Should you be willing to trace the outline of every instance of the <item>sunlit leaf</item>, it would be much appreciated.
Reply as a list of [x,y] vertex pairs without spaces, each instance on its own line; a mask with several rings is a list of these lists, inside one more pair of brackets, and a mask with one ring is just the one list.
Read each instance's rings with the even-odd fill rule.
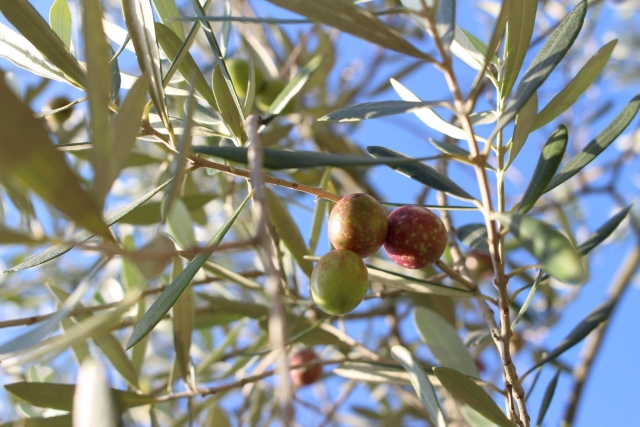
[[234,102],[232,93],[229,88],[220,66],[216,66],[213,72],[212,79],[213,92],[216,100],[218,109],[226,125],[238,141],[246,141],[246,136],[243,126],[243,112],[238,110]]
[[411,386],[411,382],[409,374],[400,368],[391,367],[359,362],[346,362],[333,369],[333,373],[344,378],[353,379],[359,381],[407,386]]
[[182,200],[176,199],[167,217],[167,222],[171,232],[171,234],[183,249],[189,249],[197,246],[197,242],[195,237],[194,226],[191,216],[188,209]]
[[533,129],[537,129],[547,124],[564,112],[575,103],[582,93],[586,91],[601,73],[610,58],[617,43],[616,38],[605,45],[592,57],[589,60],[572,80],[541,110],[536,117]]
[[533,94],[547,78],[565,55],[577,37],[581,29],[587,10],[587,2],[583,0],[562,21],[537,54],[522,78],[513,95],[509,101],[492,134],[490,140],[507,124],[512,120]]
[[175,0],[153,0],[154,5],[165,26],[167,26],[181,40],[185,39],[184,29],[181,22],[175,20],[180,17],[180,15]]
[[[185,380],[189,374],[190,358],[190,351],[194,326],[195,314],[195,302],[193,288],[188,286],[178,298],[172,308],[173,337],[173,341],[176,354],[176,365],[179,371],[176,374]],[[183,270],[182,265],[182,260],[176,257],[173,264],[172,278],[174,281]]]
[[541,427],[544,418],[554,395],[560,373],[561,371],[558,369],[556,373],[549,383],[545,392],[538,415],[536,423],[535,422],[536,427]]
[[233,224],[243,208],[254,193],[250,193],[238,207],[234,213],[208,243],[207,248],[197,255],[171,284],[162,293],[136,325],[133,332],[126,346],[127,350],[137,343],[151,331],[168,312],[196,274],[215,250]]
[[453,369],[444,367],[432,369],[442,384],[451,394],[456,399],[466,404],[499,426],[504,427],[515,427],[514,423],[510,421],[489,395],[469,377]]
[[395,360],[399,362],[408,373],[413,387],[415,391],[434,423],[441,419],[445,419],[441,410],[433,387],[418,360],[404,347],[397,345],[391,348],[391,353]]
[[636,115],[640,106],[640,94],[632,99],[611,123],[581,151],[566,164],[551,181],[546,191],[549,191],[571,178],[592,161],[608,147],[627,127]]
[[[64,384],[33,382],[18,382],[4,385],[5,389],[15,397],[34,406],[57,409],[65,411],[72,411],[73,397],[76,386],[73,384]],[[154,402],[155,398],[150,396],[137,394],[133,392],[115,389],[111,389],[115,400],[122,411],[131,408],[145,405]]]
[[443,47],[447,52],[454,38],[455,24],[456,3],[455,0],[439,0],[434,15],[435,25],[435,29],[441,41]]
[[611,314],[615,306],[615,300],[608,300],[593,310],[572,330],[562,342],[547,354],[522,375],[522,378],[546,363],[555,359],[581,341],[587,336],[603,322],[607,320]]
[[560,125],[551,136],[543,148],[534,172],[527,188],[522,198],[519,206],[517,212],[521,214],[525,214],[532,208],[539,197],[544,193],[547,186],[556,172],[563,157],[568,141],[568,131],[564,125]]
[[87,359],[81,366],[78,374],[78,378],[73,397],[73,406],[76,410],[72,411],[73,425],[76,426],[91,425],[97,427],[116,427],[118,424],[118,411],[113,394],[109,386],[104,368],[92,359]]
[[520,71],[530,43],[535,24],[536,13],[538,2],[537,0],[524,0],[513,2],[507,21],[505,46],[504,50],[505,62],[505,70],[501,90],[501,95],[504,100],[508,97]]
[[[458,198],[466,200],[473,200],[473,197],[445,175],[433,168],[423,163],[412,163],[404,165],[388,165],[398,172],[411,178],[425,185],[446,193]],[[409,159],[410,157],[383,147],[373,146],[368,146],[367,150],[374,158],[402,158]]]
[[80,225],[110,240],[110,232],[103,222],[98,208],[93,200],[81,186],[77,177],[68,166],[62,153],[58,152],[52,143],[42,123],[33,117],[31,109],[21,101],[5,83],[4,79],[0,79],[0,128],[3,134],[0,144],[0,167],[18,178],[43,199]]
[[417,330],[422,340],[428,347],[440,365],[443,366],[453,368],[460,372],[473,377],[479,377],[479,375],[474,361],[456,330],[448,322],[435,312],[425,307],[416,307],[414,310],[414,322]]
[[13,421],[6,423],[0,424],[0,427],[71,427],[72,423],[72,419],[70,414],[65,415],[54,416],[43,418],[27,418]]
[[27,39],[55,66],[59,69],[72,81],[79,87],[84,87],[86,83],[86,79],[87,75],[78,62],[71,54],[65,45],[33,6],[26,0],[12,0],[0,2],[0,10],[6,19]]
[[431,106],[440,106],[441,102],[430,102],[386,101],[380,101],[376,102],[370,102],[342,108],[332,112],[318,119],[320,121],[330,121],[347,122],[358,121],[367,119],[371,119],[417,111],[423,108]]
[[49,13],[49,22],[52,29],[60,39],[67,49],[71,52],[71,42],[72,20],[70,9],[67,0],[55,0],[51,6]]
[[588,273],[583,264],[581,259],[576,250],[565,236],[542,221],[527,216],[512,214],[502,213],[495,216],[505,228],[509,228],[510,232],[519,240],[523,247],[539,261],[551,275],[561,281],[569,283],[581,283],[587,279]]
[[408,42],[396,31],[379,20],[369,12],[350,2],[339,0],[325,0],[320,2],[304,0],[268,0],[273,4],[333,27],[350,34],[386,48],[415,57],[425,59],[431,58],[426,54],[421,52]]
[[516,117],[513,135],[511,141],[511,148],[509,152],[508,160],[505,169],[507,169],[515,159],[524,145],[529,135],[533,130],[533,126],[537,112],[538,106],[538,101],[537,94],[534,92],[527,102],[523,105]]
[[325,58],[321,54],[311,59],[294,77],[282,90],[274,100],[269,107],[266,114],[278,114],[283,111],[296,94],[300,92],[309,79],[313,72],[317,70]]

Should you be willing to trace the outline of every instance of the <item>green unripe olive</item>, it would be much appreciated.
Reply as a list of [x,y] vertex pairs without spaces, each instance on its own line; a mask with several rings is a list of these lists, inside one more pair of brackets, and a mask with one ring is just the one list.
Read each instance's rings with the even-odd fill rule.
[[[247,94],[249,78],[249,63],[245,60],[234,58],[225,60],[225,62],[236,92],[239,97],[245,98]],[[264,82],[264,78],[260,70],[254,67],[254,73],[256,88],[256,94],[263,89]]]
[[294,354],[290,360],[290,365],[292,368],[290,372],[291,380],[296,387],[300,387],[314,383],[322,374],[322,365],[315,365],[304,368],[294,368],[294,366],[308,363],[318,359],[314,351],[310,349],[303,349]]
[[355,253],[348,250],[339,249],[329,252],[320,258],[313,270],[310,283],[311,293],[316,304],[325,312],[332,315],[344,315],[354,310],[363,300],[368,288],[368,274],[367,269],[361,258]]
[[[286,86],[286,82],[279,80],[271,80],[266,82],[264,86],[260,92],[256,92],[256,97],[255,102],[259,109],[263,111],[267,111],[273,102]],[[284,108],[279,114],[291,114],[297,112],[297,104],[294,97],[294,99],[290,100]]]
[[[45,116],[45,120],[51,125],[54,130],[58,128],[58,126],[62,125],[65,121],[69,119],[73,112],[74,108],[73,106],[57,113],[51,115]],[[63,107],[69,105],[72,101],[65,96],[58,96],[50,100],[44,110],[56,110]]]
[[411,269],[421,269],[436,262],[443,254],[447,243],[447,231],[443,223],[437,215],[427,208],[416,206],[403,206],[393,211],[388,218],[388,231],[384,246],[386,252],[393,261],[402,266]]
[[387,213],[376,199],[366,194],[356,193],[344,197],[334,206],[329,217],[328,226],[329,237],[334,247],[338,249],[347,249],[353,251],[363,258],[371,255],[377,251],[384,243],[387,233]]

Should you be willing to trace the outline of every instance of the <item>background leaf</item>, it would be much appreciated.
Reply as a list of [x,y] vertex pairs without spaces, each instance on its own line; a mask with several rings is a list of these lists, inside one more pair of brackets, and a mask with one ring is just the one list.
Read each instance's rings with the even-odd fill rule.
[[525,0],[512,2],[507,21],[506,38],[504,51],[505,61],[505,72],[501,89],[501,95],[503,99],[507,98],[511,91],[519,73],[525,58],[533,32],[535,24],[536,12],[538,4],[538,0]]

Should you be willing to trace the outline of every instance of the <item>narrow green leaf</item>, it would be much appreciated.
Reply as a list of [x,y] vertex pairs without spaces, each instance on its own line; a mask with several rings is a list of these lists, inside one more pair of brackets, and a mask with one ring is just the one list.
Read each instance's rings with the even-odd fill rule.
[[[190,363],[190,351],[195,318],[195,302],[193,288],[188,286],[178,298],[172,308],[173,340],[176,356],[176,365],[178,369],[177,375],[184,379],[188,378]],[[176,257],[173,264],[172,279],[175,280],[183,270],[181,258]]]
[[302,89],[307,82],[314,71],[316,71],[323,62],[325,58],[323,55],[319,55],[312,58],[294,77],[282,90],[274,100],[267,110],[266,114],[278,114],[283,111],[288,104]]
[[382,284],[388,287],[405,290],[409,292],[438,295],[463,298],[488,298],[480,294],[476,293],[460,288],[456,288],[429,281],[424,280],[379,268],[371,265],[367,265],[370,281]]
[[0,225],[0,245],[17,245],[24,244],[29,245],[36,244],[40,244],[46,241],[46,239],[36,237],[23,231],[10,228]]
[[50,63],[37,49],[31,42],[2,23],[0,23],[0,56],[10,61],[17,66],[45,78],[70,84],[74,84],[62,71]]
[[238,110],[234,102],[232,92],[230,91],[222,70],[221,66],[216,66],[213,72],[212,79],[213,92],[216,100],[218,109],[223,119],[225,124],[237,139],[239,143],[246,140],[246,135],[243,126],[243,112]]
[[324,0],[320,2],[305,0],[268,0],[273,4],[333,27],[350,34],[386,48],[411,56],[423,59],[431,59],[428,55],[420,51],[403,38],[399,33],[379,20],[369,12],[350,2],[342,0]]
[[[409,158],[403,159],[375,159],[367,156],[343,154],[336,154],[306,151],[294,151],[279,149],[263,148],[264,160],[264,167],[270,169],[301,169],[325,166],[342,167],[389,165],[406,164],[408,163],[419,162],[419,159],[413,159]],[[197,153],[206,154],[242,164],[248,164],[247,153],[247,148],[241,147],[217,146],[193,146],[191,150]]]
[[52,29],[60,39],[67,49],[71,52],[71,42],[72,20],[70,9],[67,0],[55,0],[52,5],[49,12],[49,22]]
[[525,301],[522,305],[518,313],[512,322],[511,326],[511,330],[514,331],[522,318],[525,314],[530,304],[531,303],[539,285],[542,281],[548,277],[543,275],[543,271],[541,268],[535,280]]
[[379,101],[377,102],[369,102],[352,106],[345,107],[334,111],[318,119],[320,121],[329,121],[348,122],[359,121],[367,119],[371,119],[417,111],[426,107],[433,106],[440,106],[441,102],[427,102],[389,101]]
[[0,10],[6,19],[26,38],[55,66],[59,69],[73,82],[80,87],[85,87],[87,75],[78,62],[71,54],[65,45],[33,6],[26,0],[0,1]]
[[534,130],[546,125],[565,111],[575,103],[582,93],[587,90],[600,74],[608,62],[617,43],[616,38],[605,45],[592,57],[589,60],[578,73],[537,115],[533,127]]
[[[472,164],[474,163],[470,160],[471,156],[470,152],[453,143],[444,142],[436,141],[429,137],[430,144],[439,151],[445,154],[447,154],[453,157],[453,159],[466,164]],[[489,170],[495,171],[496,169],[487,163],[485,163],[485,168]]]
[[640,94],[633,98],[610,124],[596,137],[579,153],[568,162],[557,175],[553,178],[546,191],[549,191],[571,178],[592,161],[608,147],[627,127],[636,115],[640,106]]
[[[29,258],[21,263],[5,271],[5,273],[19,271],[37,266],[60,256],[70,251],[75,246],[92,238],[96,234],[87,230],[83,230],[69,237],[65,243],[57,244],[38,254]],[[107,215],[104,220],[107,225],[110,226],[117,222],[151,198],[169,184],[170,179],[161,185],[121,208]]]
[[630,211],[633,205],[630,205],[619,212],[611,218],[604,224],[597,229],[585,242],[578,246],[577,251],[580,256],[584,256],[609,237],[622,222],[626,217]]
[[110,52],[102,25],[102,9],[99,0],[83,0],[82,31],[84,38],[84,49],[87,66],[87,91],[91,120],[91,141],[93,145],[92,156],[92,164],[95,175],[94,180],[94,195],[98,204],[101,208],[113,182],[111,178],[112,158],[114,151],[109,107],[110,101],[109,89],[110,85],[110,70],[109,66]]
[[581,283],[587,279],[588,273],[584,266],[580,257],[575,249],[564,235],[542,221],[523,215],[502,213],[495,216],[504,227],[508,228],[520,242],[524,248],[538,260],[552,276],[561,281],[569,283]]
[[396,345],[391,348],[391,353],[394,359],[402,365],[409,375],[413,388],[430,416],[433,423],[435,424],[445,419],[440,408],[434,389],[420,363],[405,347]]
[[[496,58],[495,53],[501,43],[505,30],[508,18],[511,13],[512,6],[515,1],[509,0],[503,0],[501,6],[500,11],[495,22],[490,40],[484,49],[480,50],[484,55],[486,59],[481,70],[485,71],[491,62],[496,62]],[[477,75],[472,85],[474,88],[478,85],[482,78],[484,73]]]
[[183,201],[179,199],[176,199],[167,217],[167,222],[172,235],[178,243],[182,249],[189,249],[197,246],[194,229],[194,224],[188,209]]
[[[122,223],[137,225],[149,225],[161,222],[161,202],[149,202],[132,212],[122,219]],[[202,193],[181,197],[180,199],[186,206],[192,216],[195,215],[196,211],[204,206],[211,201],[218,197],[218,195],[214,193]]]
[[455,0],[439,0],[437,3],[437,7],[434,15],[435,25],[435,29],[441,41],[443,47],[447,53],[454,38],[455,26],[455,22],[456,4]]
[[603,322],[609,318],[615,305],[615,300],[608,300],[589,313],[567,336],[558,346],[551,351],[522,375],[522,378],[546,363],[555,359],[569,349],[581,341],[587,336]]
[[344,378],[352,379],[365,382],[381,383],[394,385],[411,386],[411,381],[408,373],[398,367],[388,365],[384,366],[363,362],[346,362],[333,369],[333,373]]
[[[398,172],[411,178],[425,185],[464,200],[473,200],[474,198],[449,178],[435,169],[423,163],[412,163],[404,165],[388,165]],[[375,146],[368,146],[367,150],[374,158],[402,158],[409,159],[410,157],[383,147]]]
[[450,48],[451,52],[472,68],[478,71],[482,69],[485,62],[485,54],[478,50],[476,46],[464,30],[455,24],[454,39]]
[[508,103],[493,132],[488,140],[492,140],[499,131],[515,117],[522,107],[546,79],[565,55],[577,37],[581,29],[587,10],[587,1],[583,0],[562,21],[537,54],[523,76],[521,81]]
[[118,58],[116,55],[116,53],[111,46],[107,42],[108,53],[109,51],[110,67],[110,87],[109,92],[110,100],[113,104],[112,109],[118,100],[122,81],[121,75],[118,62]]
[[239,334],[246,325],[249,320],[245,318],[237,322],[229,332],[225,334],[224,339],[217,346],[214,350],[209,353],[196,365],[195,370],[196,375],[200,375],[207,368],[218,361],[235,341]]
[[267,214],[275,230],[285,244],[303,272],[309,277],[313,269],[313,266],[310,260],[304,258],[308,253],[308,249],[300,231],[293,217],[281,199],[272,191],[268,188],[265,188],[265,197]]
[[[185,35],[183,26],[181,22],[176,20],[176,18],[180,18],[180,14],[176,5],[175,0],[152,0],[158,13],[163,22],[181,41],[185,39]],[[189,78],[186,75],[185,78]]]
[[505,72],[501,89],[501,95],[502,99],[507,99],[515,83],[523,63],[529,47],[535,24],[536,13],[538,0],[522,0],[513,2],[507,21],[505,48],[504,47]]
[[511,141],[511,148],[509,152],[508,160],[504,170],[506,170],[516,158],[524,145],[529,135],[533,130],[533,126],[537,112],[538,106],[538,101],[537,94],[534,92],[527,102],[525,103],[516,117],[513,135]]
[[[73,397],[76,386],[73,384],[63,384],[40,382],[18,382],[4,385],[5,389],[15,397],[25,402],[38,407],[49,408],[67,411],[71,411],[73,404]],[[133,392],[114,389],[111,390],[120,410],[124,410],[152,403],[155,401],[155,397],[137,394]]]
[[108,174],[105,178],[105,184],[108,191],[126,165],[131,156],[131,152],[134,146],[137,137],[140,132],[140,126],[144,107],[146,103],[146,97],[149,85],[149,79],[147,75],[142,75],[128,92],[127,96],[119,110],[113,122],[113,138],[110,145],[113,149],[106,158],[102,158],[101,161],[109,164]]
[[557,170],[563,157],[568,141],[568,131],[564,125],[560,125],[551,136],[545,145],[540,156],[535,170],[518,208],[517,213],[522,214],[526,214],[534,205],[540,196],[544,193],[547,186],[553,177]]
[[[213,93],[206,80],[190,53],[186,52],[182,58],[179,57],[183,44],[182,40],[169,27],[159,23],[155,23],[156,33],[162,49],[171,61],[181,60],[177,68],[180,73],[195,89],[207,102],[211,107],[216,108],[217,105]],[[169,0],[161,0],[164,2],[169,2]],[[160,0],[153,0],[157,3]]]
[[4,134],[0,142],[0,167],[18,178],[43,199],[80,225],[110,240],[112,239],[110,232],[103,222],[98,208],[92,199],[81,186],[76,176],[68,166],[62,153],[57,150],[50,140],[47,131],[39,120],[34,118],[32,110],[18,98],[2,79],[0,79],[0,128]]
[[160,60],[156,37],[153,13],[149,0],[123,0],[122,5],[122,9],[126,25],[133,44],[140,69],[142,73],[149,75],[149,92],[154,105],[164,124],[167,129],[171,128],[164,97],[164,91]]
[[145,314],[140,322],[138,322],[126,346],[127,350],[137,343],[149,333],[168,312],[196,274],[215,250],[233,224],[245,205],[252,196],[254,192],[251,192],[238,207],[234,213],[218,232],[217,232],[209,242],[206,250],[204,250],[195,257],[172,283],[162,293]]
[[489,395],[469,377],[453,369],[444,367],[432,368],[435,374],[442,384],[451,394],[456,399],[466,404],[497,425],[503,427],[513,427],[516,425],[507,418]]
[[457,371],[473,377],[479,377],[478,371],[474,361],[462,340],[453,326],[434,311],[424,307],[415,307],[413,317],[415,326],[422,340],[428,347],[440,365],[456,369]]
[[[327,202],[325,199],[318,198],[315,200],[316,206],[315,204],[312,220],[312,224],[309,241],[309,252],[311,255],[315,254],[316,249],[322,229],[325,217]],[[319,187],[326,191],[331,178],[331,167],[327,167],[324,171],[320,180]]]
[[535,422],[536,427],[542,427],[542,422],[554,395],[560,373],[562,372],[558,369],[548,385],[542,400],[541,407],[537,419],[536,424]]
[[42,418],[33,417],[35,418],[26,418],[9,422],[7,423],[0,424],[0,427],[72,427],[72,419],[70,414],[66,415],[54,416],[50,417]]
[[[140,270],[130,259],[123,257],[122,262],[122,274],[121,278],[124,289],[128,291],[143,288],[148,282]],[[147,344],[149,337],[147,336],[140,341],[134,348],[131,355],[131,362],[135,371],[138,376],[140,375],[145,361],[146,356]],[[137,313],[134,321],[139,322],[146,311],[146,304],[144,298],[140,298],[137,304]],[[123,239],[124,247],[128,250],[135,250],[135,244],[132,236],[127,236]]]

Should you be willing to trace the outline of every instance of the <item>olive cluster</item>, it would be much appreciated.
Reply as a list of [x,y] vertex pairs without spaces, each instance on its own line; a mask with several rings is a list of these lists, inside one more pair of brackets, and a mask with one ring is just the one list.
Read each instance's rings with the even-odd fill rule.
[[328,314],[341,315],[348,313],[355,309],[365,297],[368,287],[368,271],[362,259],[373,254],[383,245],[386,252],[393,261],[408,269],[420,269],[432,264],[441,257],[446,247],[447,231],[440,218],[427,208],[416,206],[403,206],[393,211],[388,217],[384,209],[377,200],[367,194],[357,193],[342,198],[334,207],[329,217],[328,230],[330,241],[336,249],[326,254],[319,259],[311,275],[311,294],[317,305]]

